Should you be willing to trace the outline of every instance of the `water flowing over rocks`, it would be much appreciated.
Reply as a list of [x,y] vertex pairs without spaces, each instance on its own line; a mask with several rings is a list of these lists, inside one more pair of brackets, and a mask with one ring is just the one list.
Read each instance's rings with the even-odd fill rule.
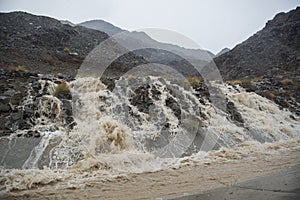
[[271,20],[266,23],[265,27],[240,44],[236,45],[233,49],[225,53],[215,57],[214,60],[222,76],[226,80],[239,84],[248,90],[255,92],[275,102],[283,108],[287,108],[298,115],[300,114],[299,106],[300,108],[299,77],[300,73],[299,69],[300,61],[300,6],[286,13],[279,13]]
[[40,135],[36,132],[48,130],[57,130],[59,125],[61,125],[66,128],[71,125],[73,121],[72,117],[71,94],[58,94],[57,97],[53,95],[56,86],[61,83],[67,81],[48,75],[40,75],[27,72],[17,72],[19,71],[12,72],[1,70],[1,77],[2,92],[1,101],[1,110],[0,115],[1,119],[1,134],[4,135],[15,132],[17,130],[25,130],[21,133],[25,135],[38,137]]
[[[261,31],[239,46],[215,58],[217,65],[222,65],[221,70],[228,82],[203,80],[199,77],[184,77],[194,75],[195,69],[186,61],[173,54],[153,49],[145,49],[140,52],[129,52],[115,59],[98,78],[96,74],[76,73],[85,56],[97,45],[109,37],[105,33],[76,26],[65,25],[54,19],[20,12],[0,14],[1,63],[0,78],[0,197],[3,193],[46,186],[71,190],[93,186],[94,182],[109,183],[125,183],[130,179],[135,180],[139,173],[146,177],[153,172],[161,172],[167,181],[161,180],[161,185],[170,185],[169,178],[180,177],[181,167],[191,171],[200,166],[201,170],[215,164],[223,167],[229,160],[228,169],[241,161],[248,164],[253,162],[260,163],[254,170],[267,166],[276,166],[279,159],[285,160],[285,166],[299,162],[300,125],[299,118],[299,89],[298,71],[295,67],[299,62],[297,49],[289,48],[299,44],[288,41],[298,41],[295,32],[283,23],[286,20],[295,27],[299,27],[299,8],[288,14],[280,14]],[[262,74],[262,68],[247,47],[253,50],[258,48],[270,54],[266,67],[278,64],[270,74]],[[290,55],[281,59],[281,53],[263,44],[272,41],[272,37],[281,29],[290,33],[273,44],[276,48],[281,46],[280,40],[289,45],[283,49]],[[147,56],[151,58],[151,62],[167,65],[173,62],[175,68],[183,75],[170,79],[168,70],[163,71],[153,68],[154,74],[148,75],[148,69],[155,66],[148,63]],[[243,68],[238,64],[250,59],[255,68]],[[210,181],[222,178],[223,168],[217,178],[210,176],[204,178]],[[239,59],[237,68],[232,68],[236,55]],[[114,56],[114,52],[104,51],[102,59],[107,55]],[[136,73],[138,68],[146,74],[140,75]],[[262,62],[266,57],[255,54]],[[160,177],[147,185],[152,187]],[[189,183],[187,179],[180,179],[181,183]],[[197,78],[201,81],[190,81],[189,78]],[[288,62],[286,66],[281,65],[284,59]],[[277,59],[272,60],[272,52]],[[174,172],[174,177],[169,175]]]
[[[1,79],[6,88],[1,99],[2,110],[1,118],[8,120],[1,122],[5,125],[1,130],[2,138],[1,142],[8,151],[2,155],[2,164],[7,163],[6,167],[29,168],[40,168],[49,167],[53,169],[66,169],[81,161],[94,157],[101,160],[104,155],[118,155],[125,151],[150,153],[157,157],[167,158],[187,156],[200,151],[207,151],[216,150],[222,147],[232,147],[246,141],[271,142],[299,137],[299,120],[296,115],[285,110],[281,110],[276,104],[254,93],[248,92],[239,86],[221,85],[213,82],[212,87],[216,89],[226,104],[226,108],[218,108],[211,103],[211,97],[207,88],[203,83],[194,84],[194,88],[187,89],[158,77],[139,77],[135,79],[123,77],[114,83],[114,87],[109,89],[108,86],[104,85],[100,79],[94,78],[78,78],[68,81],[62,77],[25,73],[8,72],[2,71],[2,75],[7,79]],[[27,149],[23,154],[19,154],[21,160],[14,167],[9,158],[16,153],[16,144],[24,144]],[[8,83],[3,81],[11,79],[21,81],[19,85]],[[32,138],[32,143],[30,140],[24,138]],[[9,109],[4,106],[9,105]]]

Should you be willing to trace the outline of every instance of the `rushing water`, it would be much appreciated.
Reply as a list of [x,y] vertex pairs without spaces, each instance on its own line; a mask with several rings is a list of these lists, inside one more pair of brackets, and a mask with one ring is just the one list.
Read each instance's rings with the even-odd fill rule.
[[[36,179],[45,184],[67,178],[82,177],[82,171],[89,171],[91,176],[96,173],[108,176],[120,173],[140,173],[168,168],[178,164],[183,159],[190,159],[200,163],[204,158],[207,152],[216,152],[220,149],[230,149],[240,145],[247,153],[251,145],[256,146],[260,143],[268,145],[285,140],[297,140],[300,136],[300,123],[289,111],[280,109],[276,104],[254,93],[250,93],[237,86],[223,85],[214,83],[212,87],[219,88],[227,101],[233,102],[237,110],[242,116],[244,123],[238,123],[230,118],[228,112],[211,104],[206,98],[200,103],[193,90],[172,83],[161,78],[149,76],[150,77],[133,80],[129,78],[121,78],[116,84],[115,89],[111,91],[97,78],[79,78],[69,83],[72,93],[73,114],[76,126],[69,131],[63,126],[64,120],[62,116],[62,102],[52,95],[56,84],[48,80],[48,89],[50,94],[44,95],[39,103],[35,129],[41,132],[41,138],[19,138],[12,135],[8,138],[2,138],[1,143],[5,144],[0,164],[4,167],[11,166],[15,163],[27,176],[28,181]],[[16,176],[16,182],[7,183],[4,189],[9,190],[13,188],[21,189],[28,188],[28,182],[19,183]],[[23,104],[33,103],[30,94]],[[1,171],[3,178],[10,171]],[[36,170],[37,177],[32,177],[32,171]],[[45,81],[41,81],[41,86],[45,85]],[[261,147],[262,152],[267,149]],[[23,147],[24,152],[20,152]]]

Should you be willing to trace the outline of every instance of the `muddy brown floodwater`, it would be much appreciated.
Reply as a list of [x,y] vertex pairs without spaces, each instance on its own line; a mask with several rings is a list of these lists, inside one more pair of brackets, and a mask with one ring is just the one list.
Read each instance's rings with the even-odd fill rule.
[[[210,153],[200,162],[190,157],[183,159],[176,165],[171,168],[152,172],[122,174],[108,177],[103,175],[85,179],[81,178],[70,178],[62,179],[56,182],[45,184],[36,183],[31,189],[21,190],[2,191],[0,195],[0,199],[160,199],[171,198],[203,191],[224,186],[230,186],[240,182],[248,180],[285,168],[300,164],[300,140],[293,140],[291,141],[285,141],[269,144],[264,144],[246,145],[230,149],[223,149]],[[20,175],[22,170],[15,172],[15,176]],[[2,171],[2,177],[7,177]]]

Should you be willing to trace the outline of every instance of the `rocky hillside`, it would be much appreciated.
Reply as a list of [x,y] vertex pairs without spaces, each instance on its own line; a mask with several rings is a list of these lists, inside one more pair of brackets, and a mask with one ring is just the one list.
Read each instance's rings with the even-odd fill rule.
[[217,57],[221,55],[230,51],[230,49],[228,48],[223,48],[222,50],[215,55],[215,57]]
[[273,20],[267,22],[264,28],[242,43],[238,45],[230,51],[215,58],[215,62],[223,74],[224,77],[228,79],[239,79],[247,77],[257,77],[282,75],[292,73],[299,73],[300,57],[300,6],[295,9],[287,13],[280,13],[275,16]]
[[245,41],[238,45],[230,51],[215,58],[214,60],[220,70],[223,77],[233,83],[239,83],[250,91],[254,91],[274,101],[283,107],[287,108],[300,114],[299,106],[300,108],[300,81],[299,83],[300,72],[300,7],[297,7],[296,9],[286,13],[280,13],[275,16],[274,19],[267,22],[264,28]]
[[[47,119],[54,120],[51,122],[63,124],[66,127],[72,127],[72,107],[70,103],[70,91],[65,91],[64,84],[75,77],[78,69],[89,52],[98,44],[109,37],[106,33],[90,29],[80,26],[72,26],[64,24],[57,20],[47,17],[34,15],[23,12],[14,12],[10,13],[0,13],[0,136],[19,130],[28,130],[37,123],[36,119],[40,117],[41,113],[36,113],[40,105],[46,99],[42,96],[53,94],[48,91],[50,82],[61,85],[58,89],[64,94],[56,96],[62,101],[62,113],[64,120],[60,122],[55,121],[55,116],[59,113],[47,114]],[[120,72],[125,71],[140,63],[145,62],[143,58],[135,56],[132,52],[120,57],[117,62],[112,63],[112,69]],[[49,106],[57,106],[57,100],[49,100]],[[108,78],[105,84],[113,84],[112,80]],[[37,134],[29,131],[29,136]],[[44,124],[49,123],[45,121]]]
[[[144,32],[140,32],[134,31],[129,33],[131,38],[132,37],[136,40],[135,42],[139,43],[142,45],[152,46],[158,48],[164,49],[171,52],[175,53],[175,52],[179,54],[179,55],[183,55],[189,58],[194,59],[198,59],[206,61],[211,59],[214,55],[214,54],[209,51],[205,50],[197,49],[188,49],[181,47],[180,46],[171,44],[159,42],[153,39],[147,34]],[[92,20],[84,22],[83,22],[77,25],[97,30],[104,32],[111,36],[121,32],[126,31],[109,23],[102,20]],[[223,51],[221,52],[230,50],[226,48],[222,50]]]
[[146,49],[139,50],[134,52],[135,54],[144,58],[151,63],[158,63],[170,66],[178,71],[182,74],[186,76],[195,76],[199,75],[192,65],[181,57],[187,58],[194,63],[198,63],[202,66],[206,65],[215,55],[209,51],[200,49],[188,49],[181,47],[177,45],[159,42],[153,39],[148,35],[144,32],[136,32],[138,31],[129,32],[102,20],[91,20],[78,24],[78,25],[97,30],[104,32],[111,36],[122,32],[124,38],[130,42],[132,46],[151,47]]
[[[58,20],[43,16],[38,16],[22,12],[14,12],[10,13],[0,13],[0,68],[12,71],[20,69],[34,73],[49,74],[63,74],[64,76],[73,77],[76,75],[77,71],[84,59],[92,49],[101,42],[109,37],[106,33],[81,26],[72,26],[62,23]],[[128,54],[121,58],[121,62],[124,58],[127,62],[123,62],[115,63],[116,67],[121,71],[135,65],[136,60],[141,61],[143,59],[132,54]]]
[[[37,124],[41,123],[44,124],[51,124],[51,123],[58,125],[62,124],[67,128],[73,128],[72,106],[71,99],[72,97],[69,90],[64,88],[65,82],[64,78],[60,76],[56,77],[48,74],[43,75],[29,72],[19,71],[7,71],[0,68],[0,137],[4,135],[9,134],[17,130],[28,130]],[[39,112],[40,108],[43,104],[47,104],[47,108],[52,111],[49,113]],[[26,137],[29,136],[39,137],[39,133],[34,131],[25,131]],[[49,87],[50,89],[54,83],[59,85],[54,92],[49,92]],[[62,115],[62,120],[56,120],[56,116]],[[54,107],[61,107],[61,112],[59,113]],[[51,94],[55,94],[56,98],[48,98]],[[55,125],[48,129],[56,130]],[[60,102],[56,100],[60,98]]]
[[[100,30],[106,31],[109,35],[123,30],[106,22],[97,20],[82,23],[79,26],[67,21],[61,21],[43,16],[38,16],[22,12],[13,12],[11,13],[0,13],[0,68],[12,71],[29,71],[33,73],[48,74],[57,75],[57,74],[72,78],[76,75],[78,69],[88,54],[100,43],[110,36]],[[174,68],[184,75],[193,76],[196,72],[188,62],[175,54],[165,51],[164,52],[153,49],[147,49],[128,53],[115,60],[105,72],[107,76],[118,77],[130,69],[137,65],[152,62],[168,65]],[[180,55],[184,55],[192,59],[196,58],[205,64],[208,57],[214,56],[209,52],[200,50],[190,50],[174,45],[160,43],[154,40],[144,33],[137,32],[129,33],[133,43],[162,48]],[[105,52],[109,54],[113,52]]]
[[32,15],[24,12],[14,12],[10,13],[0,13],[0,61],[1,68],[6,68],[20,66],[24,66],[27,70],[45,74],[62,73],[70,76],[74,76],[84,58],[95,46],[108,37],[108,35],[102,32],[89,29],[82,27],[73,27],[63,24],[59,21],[48,17]]

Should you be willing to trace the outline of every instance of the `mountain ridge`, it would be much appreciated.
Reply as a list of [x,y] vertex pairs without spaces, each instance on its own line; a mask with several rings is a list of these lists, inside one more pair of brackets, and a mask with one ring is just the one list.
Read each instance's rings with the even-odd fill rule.
[[[213,53],[207,50],[199,49],[191,49],[179,46],[175,44],[166,43],[164,42],[160,42],[154,39],[146,33],[142,31],[131,31],[124,30],[118,27],[117,27],[110,23],[102,20],[88,20],[90,21],[83,22],[78,24],[78,25],[97,30],[104,32],[111,36],[116,35],[114,34],[119,34],[124,31],[127,31],[130,35],[130,37],[132,37],[137,40],[141,45],[142,46],[152,46],[156,48],[160,48],[169,51],[173,53],[177,53],[180,57],[182,55],[188,58],[193,59],[197,59],[209,61],[215,56]],[[149,62],[153,61],[150,58]]]
[[300,75],[300,7],[298,7],[286,13],[278,13],[273,19],[268,21],[263,29],[259,31],[240,44],[236,46],[230,51],[214,58],[214,60],[223,78],[228,81],[235,84],[237,83],[241,85],[249,91],[255,92],[273,101],[283,107],[295,112],[300,116],[300,83],[299,79]]
[[[300,85],[299,80],[300,74],[299,70],[300,54],[300,6],[290,12],[277,14],[274,19],[267,22],[264,28],[228,52],[214,58],[216,64],[225,80],[240,84],[249,91],[253,91],[272,100],[283,107],[288,108],[300,114]],[[106,33],[81,26],[73,26],[49,17],[33,15],[25,12],[0,13],[0,67],[7,70],[11,67],[17,69],[25,68],[32,73],[53,74],[62,74],[71,78],[75,77],[78,69],[85,58],[99,43],[109,38]],[[191,65],[179,55],[184,55],[193,58],[193,51],[209,54],[208,51],[198,50],[189,50],[170,44],[159,43],[143,32],[131,32],[135,43],[143,42],[147,46],[162,47],[168,51],[162,51],[154,49],[146,49],[129,53],[122,56],[112,63],[108,71],[112,73],[113,77],[118,77],[135,66],[152,62],[173,66],[179,72],[187,76],[195,76],[195,71]],[[197,56],[197,62],[201,61],[201,57]],[[200,64],[207,65],[207,60]]]
[[106,33],[110,36],[114,35],[123,31],[125,31],[124,30],[110,23],[100,19],[93,19],[95,20],[90,20],[82,22],[78,24],[77,25],[92,29],[101,31]]
[[[273,20],[269,20],[264,28],[253,35],[246,40],[236,46],[230,51],[214,58],[214,60],[225,79],[239,79],[247,77],[245,76],[252,77],[271,76],[283,74],[285,70],[292,70],[296,71],[296,67],[300,64],[298,57],[300,56],[300,7],[297,8],[286,13],[280,13],[275,16]],[[272,71],[265,73],[265,69],[272,69]]]
[[[63,74],[69,77],[75,77],[80,66],[87,55],[98,45],[103,41],[109,38],[107,34],[98,30],[91,29],[81,26],[71,26],[53,18],[45,16],[39,16],[24,12],[16,11],[18,12],[0,13],[0,67],[3,69],[15,68],[21,66],[34,73],[49,74]],[[136,61],[140,62],[144,62],[142,58],[137,57],[133,53],[130,53],[121,57],[120,61],[125,60],[130,61],[125,64],[125,62],[114,63],[116,67],[121,69],[134,67]]]

